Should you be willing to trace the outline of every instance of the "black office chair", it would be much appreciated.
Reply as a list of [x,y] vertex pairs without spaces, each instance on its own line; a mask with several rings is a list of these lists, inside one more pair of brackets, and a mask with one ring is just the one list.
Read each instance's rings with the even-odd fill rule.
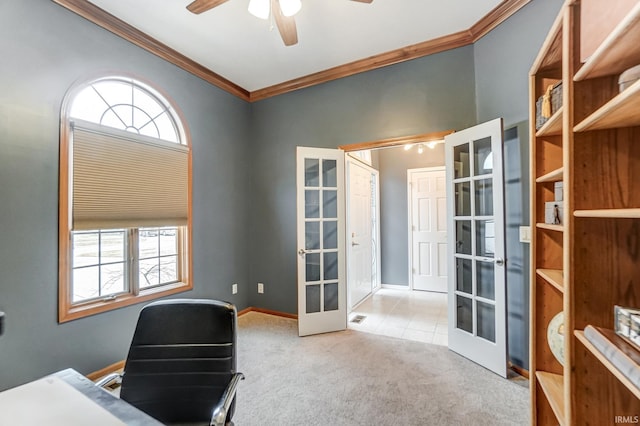
[[[236,372],[236,331],[237,313],[234,305],[221,301],[197,299],[175,299],[152,303],[142,308],[122,375],[120,397],[124,400],[165,424],[178,423],[198,423],[219,426],[230,424],[234,412],[236,388],[243,375]],[[110,375],[96,383],[101,386],[113,381],[114,376]]]

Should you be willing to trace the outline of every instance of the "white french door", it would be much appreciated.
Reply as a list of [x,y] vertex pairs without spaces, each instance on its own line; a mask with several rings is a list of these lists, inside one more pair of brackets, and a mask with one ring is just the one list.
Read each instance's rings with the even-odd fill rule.
[[297,222],[298,310],[299,336],[342,330],[346,329],[347,314],[345,244],[344,152],[340,150],[298,147],[296,179],[297,183]]
[[422,169],[412,169],[408,171],[409,193],[409,218],[410,236],[411,282],[413,290],[420,290],[447,293],[447,212],[445,167],[440,167]]
[[505,246],[502,151],[502,119],[496,119],[445,137],[445,160],[447,175],[447,196],[449,224],[448,344],[450,349],[506,378],[507,370],[505,259]]

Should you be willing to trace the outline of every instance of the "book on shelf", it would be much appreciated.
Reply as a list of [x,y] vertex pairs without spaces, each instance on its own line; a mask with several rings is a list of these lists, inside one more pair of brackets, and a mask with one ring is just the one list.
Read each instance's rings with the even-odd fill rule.
[[584,336],[603,356],[637,387],[640,388],[640,353],[636,347],[617,334],[612,330],[588,325],[584,331]]

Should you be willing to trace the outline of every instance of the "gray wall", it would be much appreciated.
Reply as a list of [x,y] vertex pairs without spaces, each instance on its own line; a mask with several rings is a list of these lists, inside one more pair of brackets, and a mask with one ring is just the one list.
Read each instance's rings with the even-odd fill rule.
[[476,98],[479,123],[503,116],[506,130],[504,147],[505,169],[505,185],[507,272],[508,341],[510,359],[515,364],[528,369],[529,332],[529,244],[519,243],[518,226],[529,224],[529,145],[528,122],[529,106],[528,99],[529,71],[546,36],[563,3],[561,0],[534,0],[487,35],[474,44],[474,60],[476,72]]
[[408,234],[408,205],[407,182],[407,170],[418,168],[444,166],[444,144],[438,144],[433,150],[426,147],[423,154],[418,154],[415,147],[410,151],[406,151],[402,148],[383,149],[379,151],[380,192],[381,275],[382,284],[408,286],[409,281]]
[[[475,123],[473,46],[461,48],[357,75],[261,101],[253,105],[253,133],[251,150],[254,161],[252,198],[251,279],[253,289],[250,293],[250,304],[268,309],[292,313],[297,313],[296,260],[295,146],[335,148],[339,145],[451,129],[462,129]],[[258,294],[255,290],[257,281],[265,283],[265,294]]]
[[[64,94],[74,82],[110,72],[133,73],[163,89],[182,111],[192,135],[193,150],[194,290],[180,295],[187,297],[215,297],[230,300],[242,308],[248,305],[247,234],[249,185],[248,132],[251,106],[80,18],[50,1],[25,0],[0,2],[0,83],[0,222],[2,229],[0,244],[0,310],[6,311],[6,332],[0,339],[0,391],[62,368],[73,367],[85,374],[125,358],[141,304],[63,324],[57,323],[58,229],[58,153],[60,109]],[[235,281],[241,286],[237,297],[231,297],[230,288]]]
[[[296,145],[334,148],[338,145],[450,129],[461,129],[501,115],[508,126],[527,119],[527,74],[534,57],[561,4],[561,0],[535,0],[476,44],[312,87],[249,105],[114,36],[47,0],[25,0],[0,2],[0,82],[0,222],[4,234],[0,244],[0,309],[7,313],[6,334],[0,338],[0,390],[69,366],[86,373],[125,357],[140,304],[64,324],[57,324],[57,196],[59,111],[65,92],[74,82],[110,72],[131,72],[163,89],[182,111],[193,136],[194,162],[194,291],[182,295],[189,297],[213,297],[231,300],[241,309],[250,306],[296,313],[295,212],[295,149]],[[512,360],[526,366],[527,255],[523,246],[521,272],[510,270],[510,277],[519,276],[519,282],[510,282],[509,331]],[[528,193],[523,171],[508,191],[507,202],[521,189],[520,213],[510,217],[509,227],[526,219]],[[524,167],[528,151],[526,125],[508,145]],[[256,294],[256,281],[265,282],[265,295]],[[231,297],[231,283],[239,282],[240,294]]]

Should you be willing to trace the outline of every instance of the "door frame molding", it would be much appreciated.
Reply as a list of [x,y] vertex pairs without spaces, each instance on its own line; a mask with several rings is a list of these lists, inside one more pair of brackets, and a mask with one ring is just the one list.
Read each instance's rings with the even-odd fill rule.
[[444,139],[444,137],[455,132],[454,130],[447,130],[443,131],[419,134],[397,137],[365,142],[361,142],[337,146],[338,148],[346,152],[356,151],[380,148],[402,146],[407,144],[422,143],[433,141],[439,141]]
[[407,169],[407,185],[408,217],[408,248],[409,286],[409,290],[414,291],[413,262],[413,235],[412,222],[413,216],[412,211],[413,205],[411,181],[411,177],[412,173],[436,171],[444,171],[446,174],[446,165],[436,166],[420,168]]

